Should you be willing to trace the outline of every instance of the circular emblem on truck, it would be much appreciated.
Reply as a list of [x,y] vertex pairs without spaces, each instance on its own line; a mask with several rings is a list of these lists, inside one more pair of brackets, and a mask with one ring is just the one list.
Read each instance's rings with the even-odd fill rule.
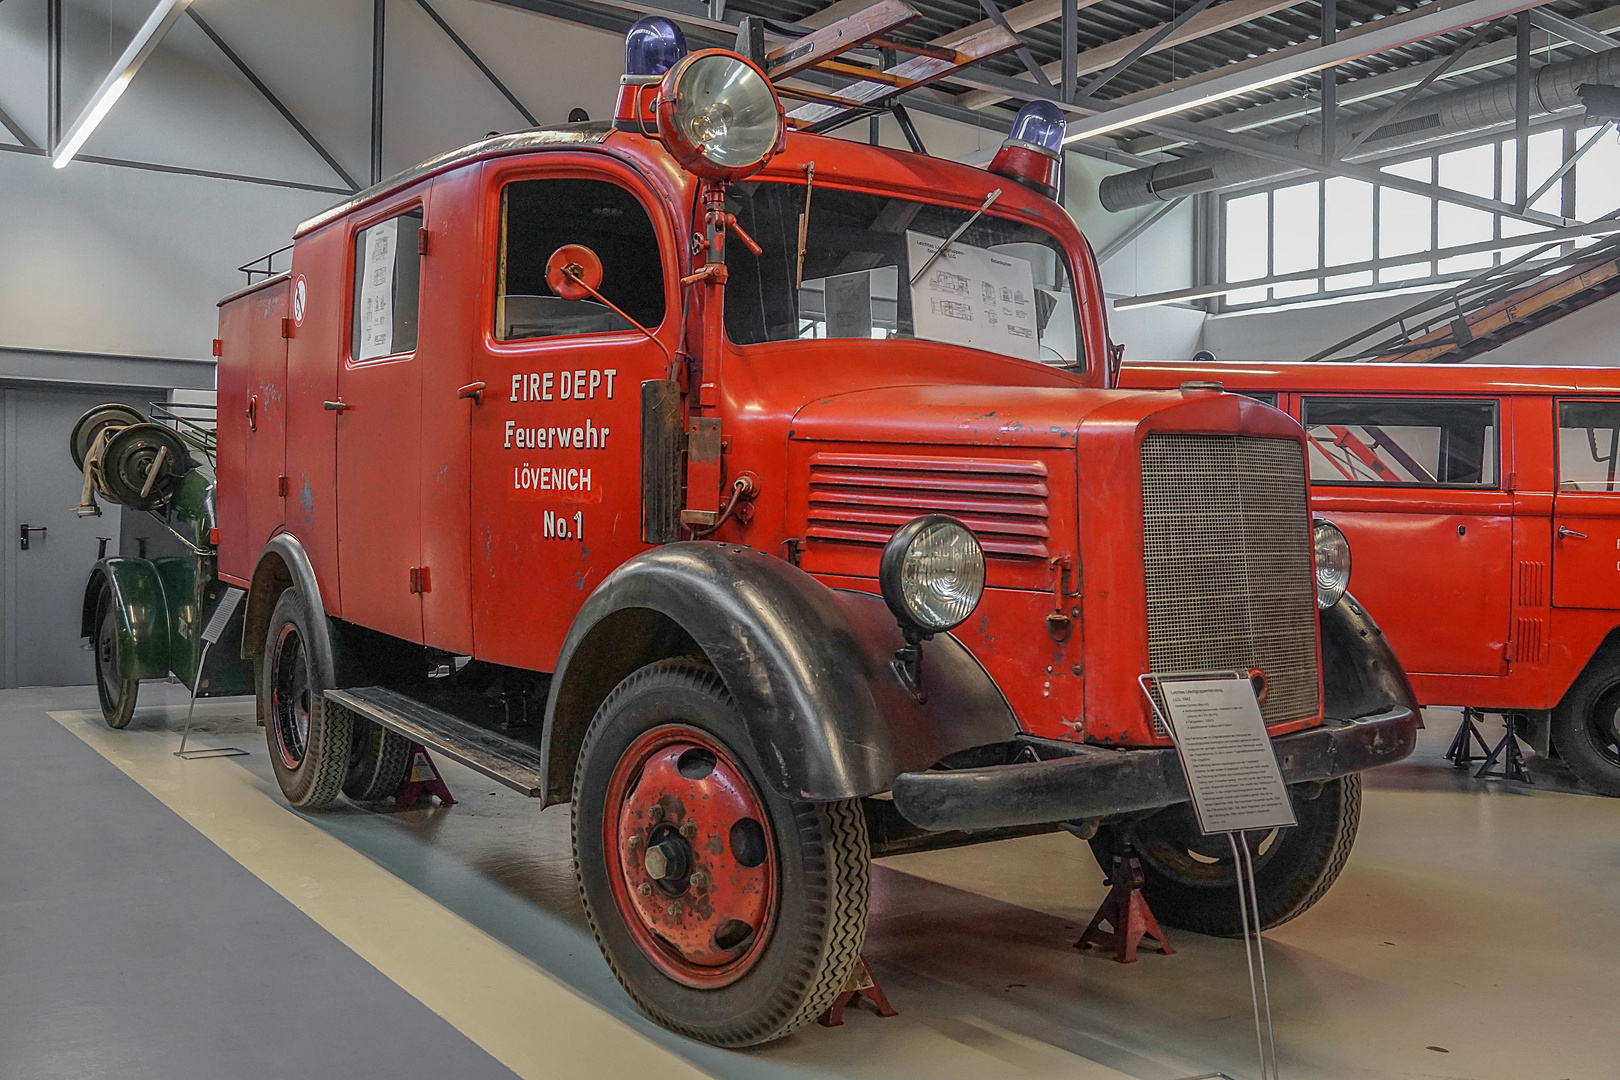
[[307,284],[304,276],[300,275],[295,280],[293,285],[291,302],[292,308],[292,318],[295,326],[301,326],[305,314],[307,298]]

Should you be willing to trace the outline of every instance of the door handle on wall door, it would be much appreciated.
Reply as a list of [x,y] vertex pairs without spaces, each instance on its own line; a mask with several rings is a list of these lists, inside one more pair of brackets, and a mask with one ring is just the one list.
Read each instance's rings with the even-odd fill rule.
[[1557,537],[1560,539],[1571,538],[1584,539],[1588,538],[1586,534],[1567,528],[1566,526],[1560,525],[1557,530]]
[[482,405],[482,396],[487,387],[485,382],[477,381],[458,388],[457,395],[458,399],[471,399],[478,405]]
[[345,411],[352,406],[340,400],[329,400],[324,402],[324,408],[328,411],[341,412]]

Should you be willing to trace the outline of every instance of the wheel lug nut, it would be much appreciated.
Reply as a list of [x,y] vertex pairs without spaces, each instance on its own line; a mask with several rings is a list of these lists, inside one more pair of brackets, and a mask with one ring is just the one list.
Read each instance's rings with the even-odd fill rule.
[[667,909],[667,914],[671,917],[679,917],[683,912],[682,905],[678,902],[672,902]]
[[681,835],[689,840],[695,836],[697,829],[695,823],[689,821],[682,824],[679,830]]
[[652,885],[648,882],[642,882],[638,887],[638,894],[644,897],[651,895],[652,890]]
[[708,885],[708,881],[706,873],[700,870],[692,873],[689,880],[690,887],[696,892],[701,894],[707,891]]
[[640,847],[642,842],[642,839],[639,834],[632,834],[627,841],[627,845],[632,849],[636,849]]
[[661,804],[655,804],[650,807],[647,813],[649,820],[656,823],[662,820],[664,816],[664,809]]

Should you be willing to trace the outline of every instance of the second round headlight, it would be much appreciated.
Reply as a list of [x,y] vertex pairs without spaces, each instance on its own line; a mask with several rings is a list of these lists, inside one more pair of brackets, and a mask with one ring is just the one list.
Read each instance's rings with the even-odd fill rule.
[[884,549],[880,565],[880,586],[885,600],[900,623],[924,634],[946,632],[966,620],[978,604],[985,584],[985,564],[982,548],[971,530],[955,519],[944,515],[927,515],[914,519],[897,530]]
[[780,136],[781,115],[774,89],[758,69],[739,56],[719,49],[692,54],[672,69],[665,79],[669,99],[659,118],[671,151],[684,166],[712,179],[735,179],[762,165],[775,149]]
[[1318,607],[1325,610],[1333,607],[1345,593],[1351,577],[1351,554],[1348,542],[1341,530],[1330,522],[1318,519],[1313,528],[1315,573]]

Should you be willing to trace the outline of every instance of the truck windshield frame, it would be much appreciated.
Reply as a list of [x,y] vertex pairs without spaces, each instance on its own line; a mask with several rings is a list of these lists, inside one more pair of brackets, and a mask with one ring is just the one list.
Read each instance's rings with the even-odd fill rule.
[[977,217],[944,252],[932,258],[939,246],[974,215],[975,210],[816,183],[810,198],[810,214],[801,253],[800,222],[807,196],[806,184],[757,179],[729,187],[726,207],[764,250],[757,258],[740,243],[728,244],[725,320],[729,340],[741,346],[815,339],[914,340],[964,346],[1073,371],[1085,370],[1086,356],[1072,261],[1061,240],[1039,227],[988,211]]

